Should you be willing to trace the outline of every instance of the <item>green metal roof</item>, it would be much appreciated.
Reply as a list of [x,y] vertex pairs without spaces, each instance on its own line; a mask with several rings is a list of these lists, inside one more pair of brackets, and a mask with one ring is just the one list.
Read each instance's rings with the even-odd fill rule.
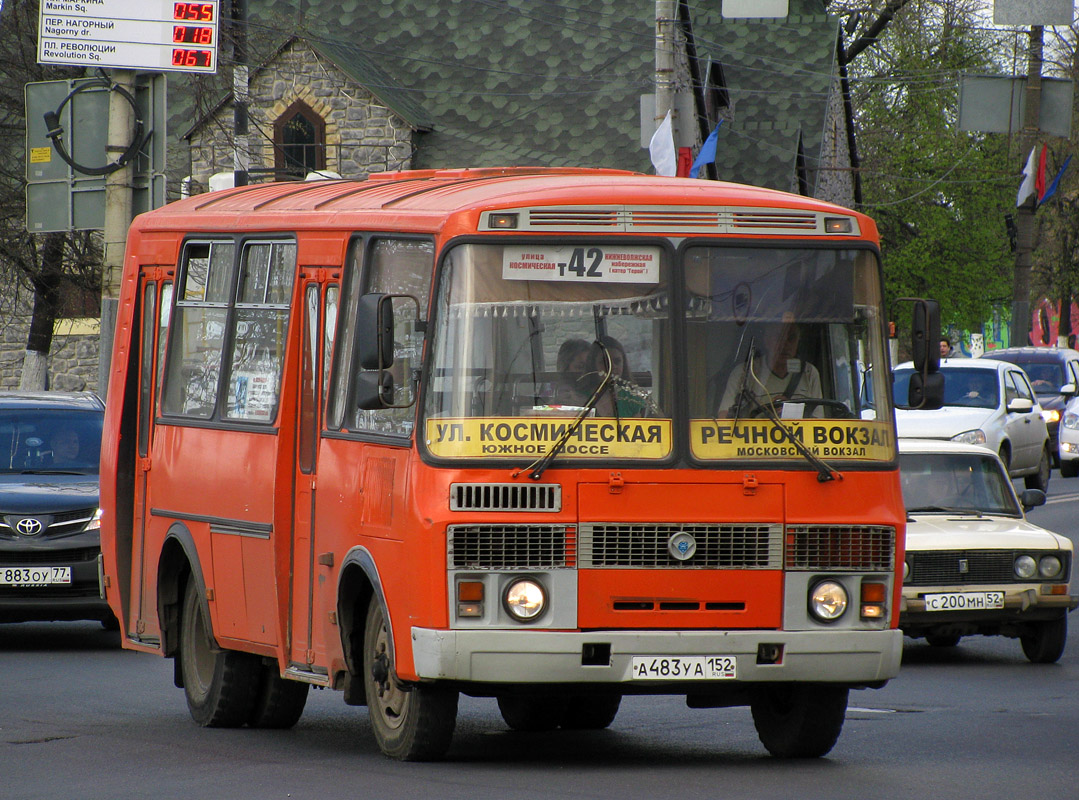
[[[414,168],[514,165],[591,166],[651,171],[648,153],[640,144],[640,96],[653,91],[655,34],[654,4],[601,0],[308,0],[302,21],[296,19],[295,0],[260,0],[251,18],[297,21],[295,32],[420,131]],[[824,14],[820,0],[791,0],[792,16],[784,20],[722,21],[717,0],[691,5],[698,53],[722,62],[733,107],[721,130],[716,154],[720,178],[789,190],[793,184],[799,137],[812,169],[820,146],[835,55],[838,21]]]

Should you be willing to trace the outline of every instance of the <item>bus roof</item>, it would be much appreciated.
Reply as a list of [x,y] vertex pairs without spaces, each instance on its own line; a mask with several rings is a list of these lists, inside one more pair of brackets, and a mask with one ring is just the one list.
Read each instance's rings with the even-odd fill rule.
[[859,213],[822,201],[775,190],[715,181],[662,177],[609,169],[509,167],[505,168],[418,170],[374,174],[364,181],[339,180],[268,183],[199,194],[137,217],[135,227],[142,230],[203,230],[235,227],[241,218],[252,224],[251,214],[260,214],[264,223],[282,225],[279,215],[288,215],[287,228],[309,228],[295,214],[312,215],[311,226],[325,226],[332,216],[335,224],[348,225],[352,215],[366,220],[390,212],[414,219],[418,229],[439,229],[448,216],[460,212],[523,207],[546,207],[571,206],[602,209],[625,206],[706,208],[710,207],[775,208],[858,217],[863,234],[875,231],[875,226]]

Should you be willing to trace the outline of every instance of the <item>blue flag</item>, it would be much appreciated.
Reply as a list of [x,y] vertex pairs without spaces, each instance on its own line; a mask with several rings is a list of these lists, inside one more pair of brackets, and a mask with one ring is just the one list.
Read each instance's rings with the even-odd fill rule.
[[704,142],[698,155],[692,166],[689,175],[690,178],[697,178],[703,165],[715,162],[718,132],[723,120],[721,119],[715,128]]
[[1065,160],[1060,170],[1046,189],[1038,201],[1038,205],[1044,204],[1054,194],[1063,175],[1068,166],[1071,159],[1071,154]]

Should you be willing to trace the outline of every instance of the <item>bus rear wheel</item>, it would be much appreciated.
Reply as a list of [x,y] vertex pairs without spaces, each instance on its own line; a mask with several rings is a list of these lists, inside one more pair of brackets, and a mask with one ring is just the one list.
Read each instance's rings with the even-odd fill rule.
[[751,711],[759,739],[773,756],[781,758],[814,758],[823,756],[830,751],[839,737],[845,717],[848,694],[848,688],[823,685],[786,684],[766,685],[755,687],[751,696]]
[[209,622],[206,617],[193,579],[186,587],[181,620],[180,647],[180,666],[188,708],[193,719],[203,727],[238,727],[247,723],[255,704],[260,665],[257,658],[251,654],[219,649],[211,639]]
[[271,729],[287,729],[292,727],[299,721],[305,707],[309,692],[309,684],[282,678],[278,673],[277,664],[262,664],[258,690],[248,723],[251,727]]
[[561,725],[564,729],[573,730],[601,730],[610,726],[617,715],[622,699],[621,695],[600,695],[596,696],[570,696],[561,720]]
[[517,731],[532,732],[552,731],[559,726],[567,710],[567,704],[565,699],[557,696],[528,694],[524,695],[511,694],[497,697],[498,706],[503,719],[510,728]]
[[378,600],[372,600],[365,623],[362,671],[370,722],[378,745],[385,755],[404,761],[429,761],[442,757],[449,748],[456,721],[459,693],[441,687],[422,685],[405,686],[398,682],[392,656],[392,645],[382,608]]

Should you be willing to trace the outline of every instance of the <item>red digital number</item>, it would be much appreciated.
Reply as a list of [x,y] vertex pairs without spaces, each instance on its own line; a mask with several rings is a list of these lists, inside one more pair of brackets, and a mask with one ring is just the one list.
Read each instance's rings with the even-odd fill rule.
[[179,2],[174,4],[174,14],[173,18],[177,20],[211,22],[214,18],[214,6],[210,3],[195,3]]
[[181,48],[174,48],[172,52],[172,66],[179,67],[198,67],[207,68],[211,66],[212,60],[212,56],[211,51]]
[[173,42],[177,44],[185,44],[189,43],[198,44],[209,45],[213,43],[213,27],[207,27],[179,26],[174,26],[173,31]]

